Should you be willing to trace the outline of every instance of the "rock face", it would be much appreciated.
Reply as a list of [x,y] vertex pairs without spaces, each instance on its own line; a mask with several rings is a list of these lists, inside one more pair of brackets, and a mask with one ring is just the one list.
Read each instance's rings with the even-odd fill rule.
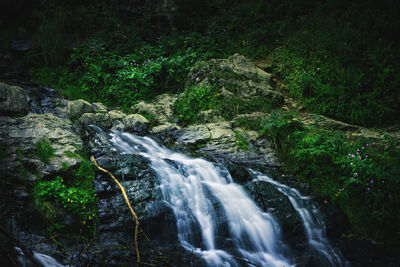
[[256,137],[247,135],[250,133],[241,132],[241,129],[233,129],[231,123],[224,121],[217,123],[209,123],[190,126],[179,130],[175,130],[172,134],[176,141],[176,146],[188,146],[197,152],[211,158],[216,161],[231,162],[236,164],[252,166],[256,165],[261,166],[279,166],[279,163],[276,157],[276,153],[270,148],[270,144],[265,140]]
[[127,116],[122,120],[122,121],[125,126],[125,130],[132,132],[135,132],[141,134],[147,133],[149,128],[150,122],[143,116],[139,114],[131,114]]
[[25,115],[28,111],[30,106],[29,105],[27,92],[22,88],[18,86],[13,86],[0,82],[0,114],[7,115]]
[[162,124],[168,122],[173,119],[173,113],[172,106],[178,97],[167,94],[163,94],[156,97],[152,103],[147,103],[142,101],[132,106],[132,112],[136,113],[145,114],[149,114],[154,117],[156,124]]
[[84,100],[80,99],[81,100],[70,101],[67,106],[67,114],[70,119],[75,120],[79,118],[85,113],[90,113],[94,112],[94,109],[91,104]]
[[[8,176],[18,178],[35,179],[37,174],[38,177],[53,175],[63,171],[63,165],[72,168],[80,163],[80,159],[67,157],[65,151],[74,152],[82,148],[83,143],[79,135],[74,132],[71,122],[67,119],[57,117],[52,114],[30,114],[24,117],[14,119],[7,117],[0,117],[0,143],[5,149],[6,156],[1,162],[1,171]],[[44,139],[48,139],[55,152],[54,157],[49,159],[49,164],[44,163],[38,158],[36,143]]]
[[305,235],[300,217],[296,212],[290,203],[289,199],[269,183],[261,181],[246,183],[245,189],[252,195],[258,206],[266,212],[270,212],[274,216],[275,216],[282,229],[282,234],[284,237],[293,248],[304,249],[307,245]]
[[225,116],[246,113],[258,110],[264,111],[268,110],[273,106],[277,106],[283,104],[283,95],[272,87],[270,83],[271,75],[258,68],[252,61],[241,55],[236,54],[226,59],[212,59],[208,61],[200,61],[195,64],[188,75],[186,85],[186,90],[193,90],[193,87],[200,87],[206,84],[217,86],[219,89],[218,95],[221,99],[220,115]]

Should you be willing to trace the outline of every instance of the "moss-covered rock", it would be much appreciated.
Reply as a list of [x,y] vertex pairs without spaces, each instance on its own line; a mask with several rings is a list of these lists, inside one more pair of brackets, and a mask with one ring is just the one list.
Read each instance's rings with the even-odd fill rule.
[[[36,175],[40,177],[53,175],[63,171],[67,165],[70,168],[77,166],[81,161],[77,158],[70,158],[65,152],[73,153],[82,148],[83,145],[80,136],[76,134],[70,120],[57,117],[49,113],[47,114],[32,114],[19,118],[14,119],[6,117],[0,117],[0,144],[6,148],[4,153],[6,154],[0,165],[0,171],[6,176],[30,179],[35,179]],[[41,158],[38,145],[43,140],[47,140],[46,144],[53,151],[45,163]]]
[[79,100],[71,101],[68,103],[67,108],[67,115],[69,118],[74,120],[79,118],[80,117],[85,113],[90,113],[94,112],[94,109],[90,103],[84,100],[80,99]]
[[267,112],[283,103],[284,99],[282,94],[274,89],[270,83],[271,75],[258,68],[252,61],[241,55],[236,54],[226,59],[212,59],[208,61],[200,61],[195,64],[191,70],[187,78],[185,90],[174,106],[176,112],[183,123],[191,123],[204,121],[204,117],[206,122],[210,116],[205,116],[201,112],[205,110],[213,110],[212,115],[214,118],[220,116],[226,119],[231,119],[237,114],[243,114],[256,111]]
[[9,115],[23,115],[27,113],[30,107],[29,105],[27,92],[22,88],[18,86],[13,86],[0,82],[0,114]]

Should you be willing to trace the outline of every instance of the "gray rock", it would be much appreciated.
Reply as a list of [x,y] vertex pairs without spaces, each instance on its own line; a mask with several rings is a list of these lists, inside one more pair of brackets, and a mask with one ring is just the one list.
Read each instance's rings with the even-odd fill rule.
[[78,122],[84,125],[92,125],[90,124],[96,125],[103,128],[111,128],[113,124],[113,120],[111,118],[108,113],[84,113],[78,120]]
[[277,158],[276,153],[271,147],[267,140],[259,139],[252,134],[252,132],[242,132],[241,134],[248,144],[248,149],[241,149],[238,144],[237,129],[236,132],[232,129],[230,122],[223,121],[218,123],[212,123],[193,125],[183,129],[177,130],[172,133],[176,141],[177,146],[189,147],[199,153],[210,157],[216,161],[223,161],[232,162],[236,164],[243,164],[251,166],[279,166],[280,164]]
[[117,110],[112,110],[108,112],[108,114],[111,120],[114,121],[121,120],[127,116],[126,114],[121,111]]
[[[73,153],[82,148],[82,141],[79,135],[74,132],[70,120],[57,117],[50,113],[45,114],[30,114],[24,117],[14,119],[6,117],[0,117],[0,144],[5,148],[7,156],[1,161],[0,166],[1,172],[7,176],[11,177],[29,179],[33,180],[38,176],[51,176],[64,171],[64,167],[73,168],[80,164],[80,160],[76,158],[70,158],[64,153],[68,151]],[[55,152],[54,158],[50,158],[48,165],[40,160],[37,153],[36,143],[44,138],[48,139]]]
[[30,40],[26,39],[14,39],[10,41],[9,45],[11,49],[17,52],[23,53],[26,52],[32,48],[32,46]]
[[[210,86],[210,90],[216,90],[211,86],[217,86],[217,94],[221,104],[216,115],[219,115],[227,119],[231,119],[233,115],[247,113],[255,111],[268,111],[273,106],[277,106],[282,104],[284,100],[283,95],[271,86],[271,75],[258,68],[252,61],[238,54],[236,54],[226,59],[212,59],[208,61],[199,61],[193,66],[187,78],[185,90],[192,90],[199,87]],[[186,92],[181,96],[190,95],[190,92]],[[207,122],[209,116],[204,114]]]
[[90,103],[84,100],[80,99],[79,100],[71,101],[68,103],[67,108],[67,114],[69,118],[74,120],[79,118],[85,113],[90,113],[94,112],[94,109]]
[[149,103],[142,101],[132,106],[132,112],[137,113],[145,114],[149,114],[154,117],[156,123],[161,124],[171,121],[173,118],[173,113],[172,106],[175,102],[177,98],[176,96],[168,94],[163,94],[156,97],[153,102]]
[[267,212],[271,213],[278,221],[281,227],[284,239],[287,240],[291,247],[303,250],[308,245],[306,239],[301,219],[291,204],[288,198],[277,190],[274,186],[266,182],[260,181],[248,183],[245,187],[260,208]]
[[107,112],[108,110],[108,109],[104,104],[99,102],[97,102],[93,103],[93,105],[94,111],[99,112]]
[[0,114],[9,115],[24,115],[28,112],[29,108],[28,95],[26,91],[22,88],[18,86],[14,86],[10,85],[0,82]]
[[167,123],[157,126],[156,126],[152,128],[151,132],[156,135],[160,135],[169,134],[177,130],[181,129],[181,127],[176,124],[167,122]]
[[139,114],[131,114],[127,116],[126,116],[122,121],[125,126],[125,130],[128,131],[135,132],[140,134],[144,134],[148,132],[149,127],[150,123],[145,117]]

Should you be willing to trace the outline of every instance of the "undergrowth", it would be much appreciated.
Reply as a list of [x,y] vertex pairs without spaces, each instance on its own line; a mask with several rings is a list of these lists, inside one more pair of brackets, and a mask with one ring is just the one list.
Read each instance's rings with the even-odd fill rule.
[[314,191],[338,204],[346,214],[353,229],[357,234],[365,236],[381,241],[385,241],[386,245],[390,245],[394,251],[400,247],[399,238],[396,228],[400,223],[400,199],[397,193],[400,189],[400,157],[399,144],[389,139],[377,143],[364,138],[355,141],[351,141],[345,138],[342,133],[338,132],[319,129],[313,126],[307,127],[296,120],[294,114],[286,113],[276,113],[260,123],[260,134],[270,139],[272,144],[285,162],[284,169],[299,179],[310,184]]
[[69,231],[78,229],[66,229],[62,218],[57,217],[58,210],[63,209],[76,217],[79,222],[78,228],[83,230],[84,236],[88,238],[92,237],[96,234],[97,216],[97,197],[93,185],[94,175],[95,173],[91,162],[87,160],[84,156],[74,153],[69,153],[69,156],[80,159],[81,163],[78,169],[74,170],[70,170],[63,175],[63,177],[59,176],[48,180],[40,180],[35,183],[32,191],[33,201],[35,206],[47,222],[47,229],[50,234],[65,232],[63,229]]

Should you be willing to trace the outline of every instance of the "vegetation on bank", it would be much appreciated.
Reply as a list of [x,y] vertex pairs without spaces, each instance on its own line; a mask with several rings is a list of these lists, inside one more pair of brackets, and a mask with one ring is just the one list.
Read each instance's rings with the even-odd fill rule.
[[261,135],[269,138],[285,163],[284,169],[295,177],[309,184],[315,192],[339,205],[345,213],[355,232],[363,236],[367,236],[376,240],[383,240],[394,247],[394,251],[399,245],[399,235],[395,234],[400,224],[400,198],[397,193],[400,189],[400,151],[399,144],[387,137],[380,142],[374,142],[365,138],[360,138],[356,140],[349,140],[339,131],[331,131],[319,129],[315,126],[307,127],[297,120],[293,113],[273,113],[270,117],[259,122],[258,127]]
[[[398,123],[400,110],[399,44],[394,33],[400,29],[399,1],[390,0],[376,1],[328,1],[276,0],[231,1],[175,0],[180,8],[171,13],[172,20],[145,5],[139,6],[135,18],[119,14],[115,1],[106,2],[88,0],[83,2],[69,1],[43,1],[33,9],[31,21],[21,25],[10,17],[6,25],[11,23],[20,35],[13,37],[2,19],[2,45],[10,38],[32,33],[36,45],[22,60],[22,64],[28,65],[34,81],[61,89],[69,98],[83,98],[129,109],[131,105],[141,100],[149,100],[158,94],[167,92],[178,93],[184,92],[175,105],[175,112],[183,124],[196,123],[202,110],[221,108],[217,88],[212,85],[205,85],[189,88],[184,80],[195,61],[213,58],[225,58],[237,52],[253,59],[263,59],[269,55],[272,62],[270,69],[282,78],[286,92],[303,103],[306,109],[354,124],[377,127]],[[238,122],[244,126],[257,130],[264,136],[270,139],[286,163],[285,168],[299,178],[309,183],[316,192],[331,199],[344,210],[355,232],[400,247],[398,233],[400,202],[396,193],[399,189],[400,163],[398,144],[391,144],[391,140],[383,140],[381,144],[367,140],[350,141],[338,132],[308,128],[298,122],[292,114],[274,113],[269,119]],[[37,200],[52,200],[79,216],[83,204],[73,204],[61,195],[82,187],[74,175],[67,184],[60,178],[36,184]],[[93,204],[92,192],[83,186],[85,196],[75,195]],[[246,149],[247,145],[238,132],[238,145]],[[80,220],[89,221],[86,212]],[[263,101],[252,109],[261,109]],[[226,116],[233,116],[227,108]]]
[[[78,229],[65,229],[66,225],[63,224],[64,219],[59,217],[61,209],[63,209],[72,214],[80,224],[74,226],[82,230],[83,237],[88,238],[95,236],[97,221],[97,199],[93,184],[95,172],[91,162],[87,160],[85,156],[69,152],[67,156],[80,159],[81,163],[78,169],[66,172],[63,177],[59,176],[46,180],[40,179],[34,185],[32,191],[33,202],[36,208],[43,216],[47,225],[47,230],[49,235],[60,233],[71,233],[71,230],[79,233]],[[63,162],[63,167],[67,170],[68,164]]]

